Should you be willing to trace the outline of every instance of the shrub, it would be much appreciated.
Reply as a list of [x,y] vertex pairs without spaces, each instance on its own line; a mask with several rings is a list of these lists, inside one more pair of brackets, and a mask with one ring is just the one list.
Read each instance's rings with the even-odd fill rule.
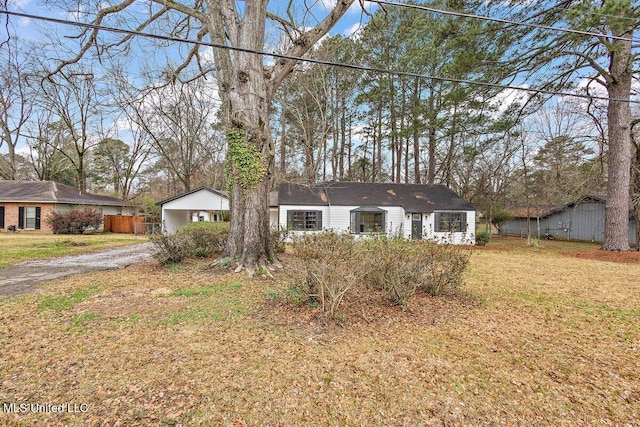
[[90,229],[96,229],[100,228],[103,222],[103,215],[96,210],[86,209],[84,210],[74,210],[67,212],[52,212],[46,219],[47,224],[51,227],[54,234],[81,234]]
[[180,227],[175,234],[160,233],[151,236],[151,240],[158,249],[155,256],[158,261],[164,264],[178,263],[187,258],[194,257],[208,257],[222,251],[229,233],[229,223],[197,222],[193,222]]
[[177,234],[184,236],[184,242],[187,247],[185,248],[187,256],[208,257],[223,250],[229,234],[229,223],[221,222],[192,222],[177,229]]
[[491,239],[491,235],[489,231],[480,231],[476,233],[475,240],[476,244],[479,245],[484,246],[489,243],[490,239]]
[[323,311],[328,313],[330,317],[335,318],[339,307],[348,291],[359,282],[362,274],[362,268],[359,262],[362,253],[356,250],[357,244],[350,235],[326,232],[318,234],[306,235],[293,240],[292,247],[296,255],[290,272],[289,295],[296,295],[296,299],[302,302],[317,302],[321,307]]
[[286,243],[289,236],[289,231],[285,229],[282,229],[278,227],[271,227],[271,242],[273,249],[274,253],[285,253]]
[[398,238],[393,239],[373,239],[363,243],[366,256],[366,270],[365,279],[371,285],[377,287],[389,296],[396,304],[405,305],[407,301],[415,292],[420,285],[420,280],[423,273],[424,267],[420,254],[420,241],[409,241]]
[[188,246],[186,243],[184,235],[163,233],[152,234],[150,239],[156,248],[154,256],[159,262],[166,265],[167,264],[179,263],[184,259],[189,256],[188,251]]
[[381,237],[356,241],[349,235],[326,232],[320,234],[306,235],[293,241],[292,246],[294,257],[291,265],[288,294],[294,301],[312,303],[317,302],[330,317],[336,318],[338,308],[345,300],[345,296],[356,286],[367,286],[371,290],[382,292],[398,304],[403,305],[419,290],[436,296],[456,288],[462,283],[462,276],[469,262],[470,252],[465,247],[450,245],[439,245],[433,242]]
[[427,249],[423,255],[423,259],[425,262],[424,277],[419,286],[426,292],[435,296],[448,292],[460,286],[462,282],[462,276],[468,265],[470,257],[470,251],[461,246],[449,245],[437,245]]

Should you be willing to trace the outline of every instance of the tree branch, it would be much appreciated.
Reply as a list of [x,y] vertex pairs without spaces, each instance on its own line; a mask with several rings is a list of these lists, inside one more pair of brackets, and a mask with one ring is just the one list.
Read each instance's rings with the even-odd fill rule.
[[[287,55],[298,57],[302,57],[318,40],[323,37],[348,10],[355,0],[338,0],[336,4],[329,14],[315,27],[303,33],[296,39],[292,41],[292,45],[288,50]],[[277,63],[272,73],[271,80],[272,85],[270,90],[275,91],[285,78],[291,71],[298,61],[291,59],[280,59]]]

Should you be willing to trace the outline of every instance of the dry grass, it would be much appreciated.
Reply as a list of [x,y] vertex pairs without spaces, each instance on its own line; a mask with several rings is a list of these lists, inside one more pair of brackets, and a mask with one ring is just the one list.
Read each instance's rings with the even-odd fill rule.
[[46,284],[38,294],[0,300],[0,346],[5,350],[0,357],[0,403],[87,403],[88,413],[0,414],[1,425],[277,425],[396,426],[434,425],[595,426],[599,425],[640,426],[640,288],[637,264],[604,262],[558,254],[593,249],[589,246],[523,248],[518,241],[496,242],[473,254],[463,293],[442,297],[418,296],[405,308],[382,305],[364,298],[344,313],[344,327],[325,321],[315,308],[288,306],[282,297],[284,286],[276,280],[258,279],[206,270],[204,261],[182,265],[170,271],[151,262],[119,271],[95,273]]

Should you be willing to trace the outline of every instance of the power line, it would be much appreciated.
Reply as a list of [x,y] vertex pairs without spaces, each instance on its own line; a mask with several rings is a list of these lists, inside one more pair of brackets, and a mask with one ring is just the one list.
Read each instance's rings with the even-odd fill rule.
[[[541,24],[529,23],[485,16],[468,13],[445,10],[422,5],[401,3],[393,2],[385,0],[367,0],[373,3],[384,5],[401,7],[426,11],[434,13],[452,16],[483,20],[488,21],[507,24],[517,26],[523,26],[533,28],[549,30],[586,36],[601,37],[625,41],[630,41],[634,43],[640,43],[640,39],[628,38],[620,36],[610,35],[566,28],[555,27]],[[602,15],[605,16],[612,16],[610,15]],[[618,17],[621,18],[628,18],[626,17]]]
[[344,68],[353,70],[432,80],[495,88],[506,90],[522,91],[535,94],[563,96],[595,100],[624,102],[634,104],[640,104],[640,101],[609,98],[609,97],[557,91],[552,90],[531,88],[487,82],[453,78],[448,78],[404,71],[394,70],[336,62],[332,61],[281,54],[219,44],[211,42],[199,41],[118,28],[88,23],[76,22],[58,18],[48,17],[12,11],[0,10],[4,14],[65,25],[75,26],[84,28],[137,36],[179,43],[184,43],[248,53],[276,58]]

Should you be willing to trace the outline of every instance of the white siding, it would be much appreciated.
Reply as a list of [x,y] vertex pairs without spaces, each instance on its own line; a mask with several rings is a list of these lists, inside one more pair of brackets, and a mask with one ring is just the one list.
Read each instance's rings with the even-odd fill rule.
[[[337,232],[350,232],[350,214],[352,210],[359,208],[359,206],[332,206],[280,205],[279,226],[283,229],[287,229],[287,211],[322,211],[322,224],[323,230],[331,230]],[[462,244],[475,244],[475,211],[466,211],[468,226],[466,232],[442,233],[434,233],[434,214],[423,213],[423,238],[430,239],[443,243]],[[411,238],[411,216],[400,206],[391,207],[379,207],[386,211],[386,232],[390,235],[400,235],[406,238]]]
[[[205,189],[194,192],[163,204],[161,216],[164,230],[169,233],[174,233],[181,226],[190,222],[190,211],[229,211],[229,202],[227,198]],[[197,222],[197,213],[195,219]]]
[[[467,229],[459,232],[435,232],[435,213],[424,214],[423,221],[423,238],[434,240],[439,243],[460,244],[474,245],[476,229],[475,224],[476,211],[466,211]],[[454,211],[445,211],[448,212],[456,212]]]
[[271,207],[269,210],[270,226],[273,228],[277,228],[279,225],[279,209],[277,208]]
[[202,189],[202,190],[192,193],[163,204],[161,208],[169,210],[192,210],[215,211],[229,211],[229,203],[228,199],[210,191]]

